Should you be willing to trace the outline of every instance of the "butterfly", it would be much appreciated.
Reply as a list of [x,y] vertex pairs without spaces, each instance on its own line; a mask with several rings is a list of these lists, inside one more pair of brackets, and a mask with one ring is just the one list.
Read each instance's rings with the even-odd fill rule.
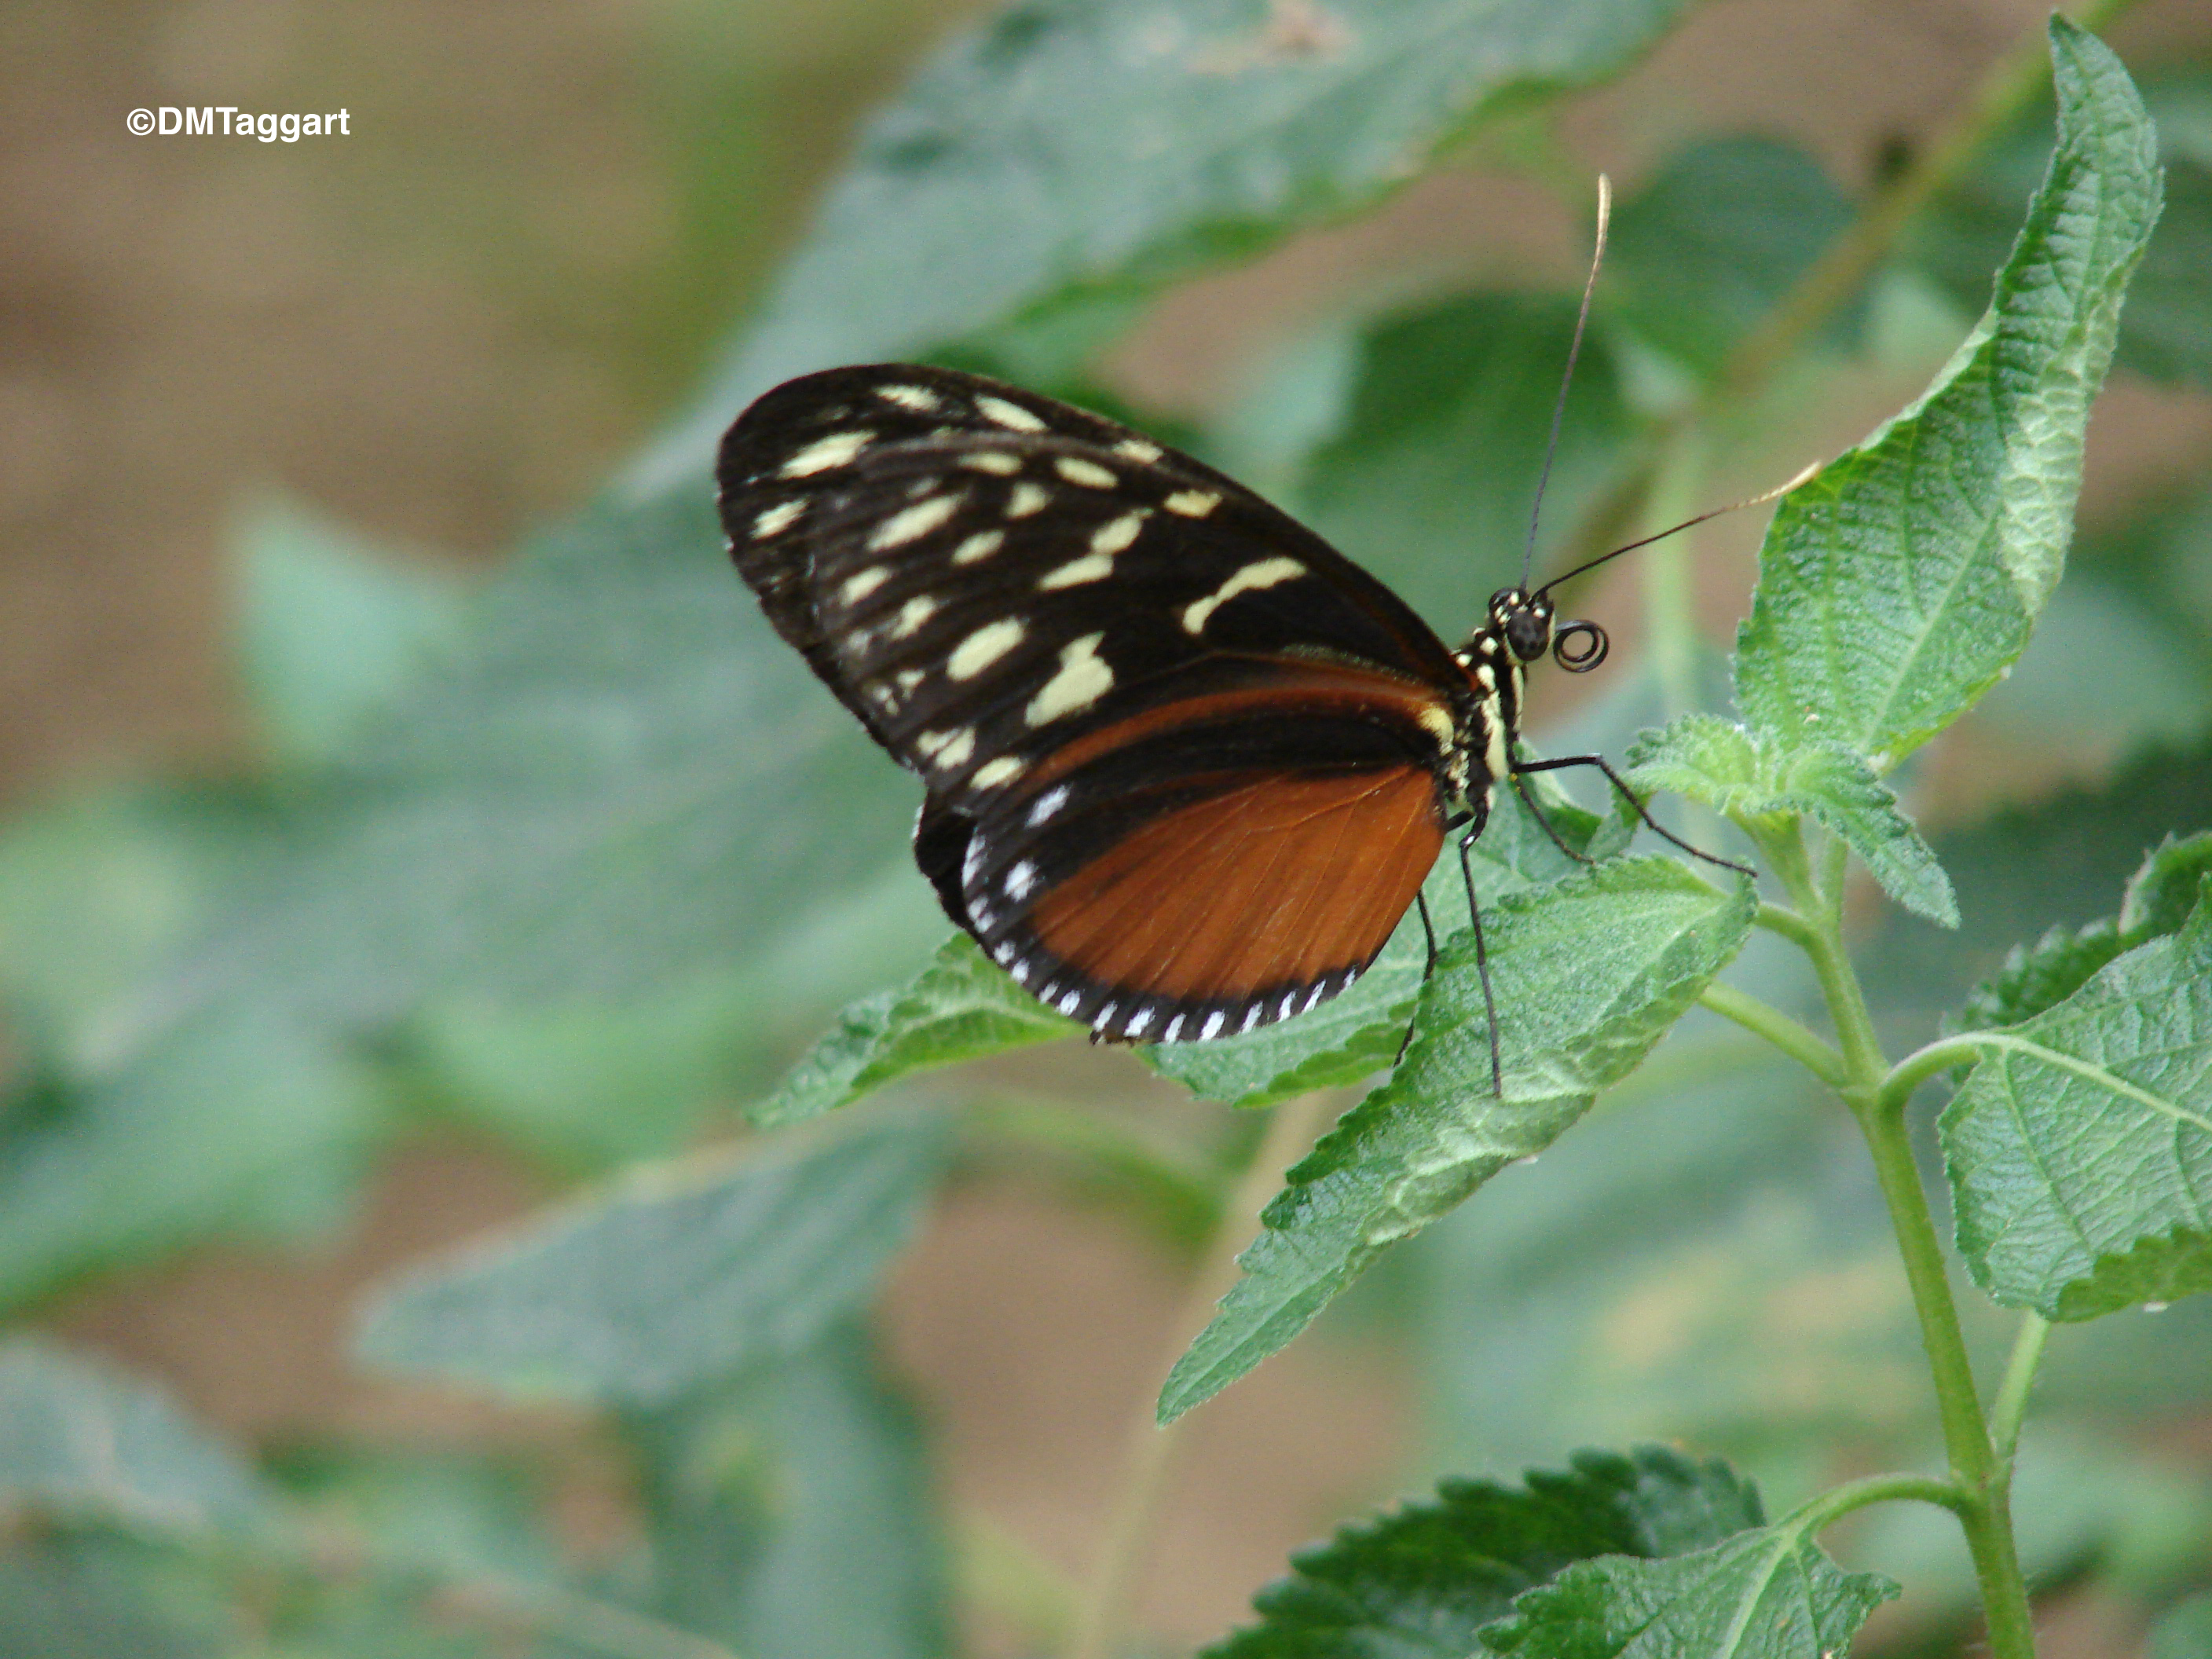
[[876,364],[811,373],[767,392],[728,428],[719,453],[720,509],[737,567],[770,622],[883,747],[925,782],[913,854],[951,921],[1031,994],[1108,1040],[1182,1042],[1244,1032],[1310,1010],[1357,981],[1414,904],[1450,830],[1461,828],[1462,865],[1499,786],[1564,766],[1594,766],[1636,801],[1601,757],[1524,759],[1516,752],[1527,668],[1548,653],[1572,672],[1597,667],[1608,641],[1595,623],[1557,621],[1550,584],[1500,589],[1465,644],[1453,650],[1384,585],[1287,514],[1206,464],[1104,417],[981,375],[908,364]]

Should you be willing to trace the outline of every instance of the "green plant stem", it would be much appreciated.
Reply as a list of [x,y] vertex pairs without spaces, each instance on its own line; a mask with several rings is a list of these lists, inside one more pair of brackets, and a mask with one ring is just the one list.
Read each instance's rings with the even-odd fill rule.
[[[1152,1522],[1167,1491],[1172,1457],[1191,1420],[1188,1415],[1164,1428],[1158,1425],[1150,1383],[1126,1434],[1123,1462],[1100,1552],[1084,1595],[1066,1659],[1108,1659],[1115,1652],[1132,1589],[1153,1534]],[[1210,1317],[1216,1304],[1235,1281],[1237,1254],[1247,1242],[1255,1218],[1291,1163],[1319,1136],[1330,1097],[1313,1093],[1278,1105],[1227,1203],[1188,1288],[1160,1364],[1147,1376],[1164,1375]]]
[[1856,1510],[1885,1501],[1923,1501],[1960,1514],[1972,1506],[1972,1498],[1951,1480],[1913,1474],[1885,1474],[1863,1477],[1839,1485],[1808,1501],[1777,1524],[1778,1528],[1815,1533]]
[[1996,1454],[2009,1475],[2027,1401],[2034,1382],[2051,1327],[2048,1321],[2032,1310],[2024,1314],[2003,1377],[1990,1412],[1990,1431]]
[[1904,1108],[1911,1090],[1897,1088],[1897,1074],[1882,1056],[1861,987],[1841,938],[1844,849],[1832,838],[1820,860],[1825,880],[1815,880],[1799,828],[1793,823],[1786,836],[1771,832],[1761,839],[1770,866],[1782,879],[1810,937],[1810,951],[1837,1031],[1846,1077],[1839,1092],[1860,1123],[1891,1218],[1929,1365],[1952,1480],[1962,1500],[1954,1506],[1967,1539],[1984,1602],[1990,1650],[1996,1659],[2033,1659],[2033,1620],[2012,1532],[2009,1506],[2010,1464],[2000,1456],[1983,1413],[1939,1239],[1912,1149]]
[[1762,1037],[1802,1064],[1832,1087],[1841,1089],[1848,1079],[1844,1058],[1835,1048],[1792,1018],[1732,987],[1717,981],[1708,986],[1698,1000],[1706,1007]]

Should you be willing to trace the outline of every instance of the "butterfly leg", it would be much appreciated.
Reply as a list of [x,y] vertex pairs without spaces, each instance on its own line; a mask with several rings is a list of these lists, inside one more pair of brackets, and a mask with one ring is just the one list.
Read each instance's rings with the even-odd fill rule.
[[1512,781],[1516,792],[1529,812],[1557,848],[1571,860],[1584,864],[1593,864],[1597,861],[1567,843],[1535,801],[1522,771],[1516,769],[1512,775]]
[[1601,771],[1610,783],[1632,806],[1643,823],[1669,842],[1704,861],[1749,876],[1756,873],[1746,866],[1706,853],[1673,834],[1653,819],[1643,804],[1605,759],[1595,755],[1562,757],[1541,761],[1516,763],[1512,769],[1516,783],[1523,774],[1556,770],[1576,766],[1592,766]]
[[1486,946],[1470,866],[1473,847],[1483,827],[1487,813],[1481,813],[1457,843],[1469,908],[1471,926],[1474,941],[1479,978],[1485,1003],[1494,1097],[1502,1100],[1502,1066],[1495,1001],[1487,964]]
[[[1424,988],[1435,971],[1438,957],[1437,937],[1425,894],[1416,890],[1416,903],[1425,935],[1426,957],[1422,983]],[[1409,1047],[1418,1014],[1418,1005],[1415,1016],[1411,1018],[1392,1062],[1394,1071]]]

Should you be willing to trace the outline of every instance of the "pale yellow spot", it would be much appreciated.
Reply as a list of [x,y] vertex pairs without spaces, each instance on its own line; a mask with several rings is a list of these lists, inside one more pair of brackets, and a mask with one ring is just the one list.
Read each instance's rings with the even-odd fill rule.
[[1000,787],[1020,775],[1024,769],[1024,763],[1011,757],[1002,757],[988,763],[975,772],[969,781],[972,787],[987,789]]
[[910,599],[902,609],[891,632],[892,639],[903,639],[912,636],[939,607],[934,599],[925,596]]
[[1022,464],[1018,457],[1001,452],[979,451],[963,455],[957,464],[974,470],[1000,476],[1010,476],[1018,471]]
[[1115,453],[1140,464],[1149,465],[1160,459],[1164,453],[1159,446],[1142,439],[1133,438],[1119,441],[1114,446]]
[[848,605],[857,603],[890,580],[890,571],[879,567],[860,572],[845,580],[840,590],[842,600]]
[[1046,422],[1027,409],[1000,398],[986,394],[976,398],[976,410],[988,420],[1010,429],[1030,433],[1041,432],[1046,429]]
[[1093,534],[1090,545],[1094,553],[1113,555],[1125,550],[1134,542],[1148,514],[1143,509],[1120,516],[1107,523]]
[[1217,492],[1194,489],[1176,491],[1167,498],[1164,504],[1168,510],[1192,518],[1204,518],[1219,505],[1222,498]]
[[918,413],[932,413],[939,408],[939,400],[934,394],[925,388],[911,385],[899,384],[878,388],[877,395],[889,401]]
[[781,470],[782,477],[791,477],[807,476],[849,464],[874,437],[872,430],[854,430],[831,434],[818,440],[789,458]]
[[870,537],[867,547],[878,552],[911,542],[941,526],[957,509],[963,498],[953,493],[922,500],[882,521]]
[[1188,605],[1183,613],[1182,626],[1187,632],[1194,635],[1201,633],[1212,613],[1224,604],[1242,592],[1266,588],[1304,575],[1307,568],[1297,560],[1279,556],[1247,565],[1230,576],[1215,592]]
[[954,680],[969,679],[1018,647],[1027,630],[1021,621],[1009,618],[988,624],[967,636],[952,653],[948,661],[948,672]]
[[954,564],[963,565],[980,562],[989,557],[1000,549],[1005,540],[1005,532],[994,529],[969,535],[954,551],[951,561]]
[[1064,456],[1054,459],[1055,471],[1066,481],[1088,488],[1105,489],[1113,488],[1119,481],[1110,470],[1083,458]]
[[957,769],[970,758],[974,749],[974,734],[972,729],[963,728],[951,736],[936,756],[933,764],[939,770],[951,771]]
[[1039,580],[1036,585],[1040,591],[1050,591],[1099,580],[1111,575],[1115,566],[1112,556],[1105,554],[1091,554],[1056,568]]
[[1038,484],[1024,482],[1016,485],[1011,493],[1006,512],[1008,519],[1020,519],[1042,511],[1048,504],[1050,498],[1049,492]]
[[1444,708],[1431,704],[1422,707],[1418,718],[1421,724],[1437,739],[1440,748],[1450,746],[1455,736],[1455,729],[1449,714]]
[[1025,707],[1026,724],[1035,728],[1092,705],[1114,685],[1113,670],[1095,653],[1104,635],[1101,632],[1082,636],[1060,650],[1059,670]]
[[926,672],[915,668],[898,672],[896,677],[897,686],[902,692],[910,694],[920,686],[926,677]]
[[755,538],[766,538],[775,536],[790,526],[804,511],[805,504],[802,499],[781,503],[761,513],[754,522],[752,532]]

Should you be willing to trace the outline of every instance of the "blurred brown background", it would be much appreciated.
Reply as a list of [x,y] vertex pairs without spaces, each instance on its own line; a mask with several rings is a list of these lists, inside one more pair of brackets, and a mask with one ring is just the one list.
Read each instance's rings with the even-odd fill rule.
[[[16,0],[0,14],[0,802],[132,765],[220,768],[246,744],[225,663],[228,516],[255,491],[277,485],[378,538],[479,563],[586,496],[681,396],[803,217],[856,119],[967,7],[956,0],[197,0],[177,5]],[[978,1522],[1068,1572],[1085,1564],[1127,1419],[1157,1384],[1182,1269],[1115,1226],[1012,1183],[981,1182],[949,1204],[894,1295],[895,1347],[945,1432],[951,1488]],[[494,1422],[485,1408],[368,1382],[343,1364],[344,1310],[359,1286],[398,1261],[538,1201],[533,1180],[480,1150],[440,1145],[410,1153],[344,1237],[310,1261],[224,1251],[62,1310],[71,1333],[164,1376],[216,1424],[256,1435],[317,1427],[429,1437]],[[1569,124],[1580,157],[1626,185],[1687,133],[1748,130],[1806,143],[1846,184],[1863,184],[1886,145],[1925,135],[2001,49],[2042,24],[2041,0],[1721,0],[1620,84],[1581,101]],[[1188,1638],[1217,1634],[1299,1539],[1390,1486],[1404,1407],[1384,1360],[1307,1342],[1206,1410],[1146,1601],[1156,1627]],[[1429,179],[1379,214],[1168,298],[1110,366],[1127,390],[1168,408],[1199,408],[1269,340],[1344,291],[1576,264],[1571,228],[1547,196],[1469,166]],[[2212,457],[2212,398],[2133,388],[2100,411],[2087,508],[2145,476],[2201,474]],[[347,107],[352,135],[285,143],[130,136],[128,110],[205,102],[277,111]],[[2131,64],[2212,47],[2212,3],[2157,0],[2112,32]],[[2111,1651],[2094,1606],[2068,1611],[2052,1654]],[[1332,1455],[1317,1459],[1297,1431],[1319,1419],[1334,1425]],[[590,1526],[588,1447],[578,1441],[580,1527]],[[544,1419],[496,1419],[520,1435],[568,1434]],[[1127,1091],[1129,1071],[1101,1067],[1101,1092]]]

